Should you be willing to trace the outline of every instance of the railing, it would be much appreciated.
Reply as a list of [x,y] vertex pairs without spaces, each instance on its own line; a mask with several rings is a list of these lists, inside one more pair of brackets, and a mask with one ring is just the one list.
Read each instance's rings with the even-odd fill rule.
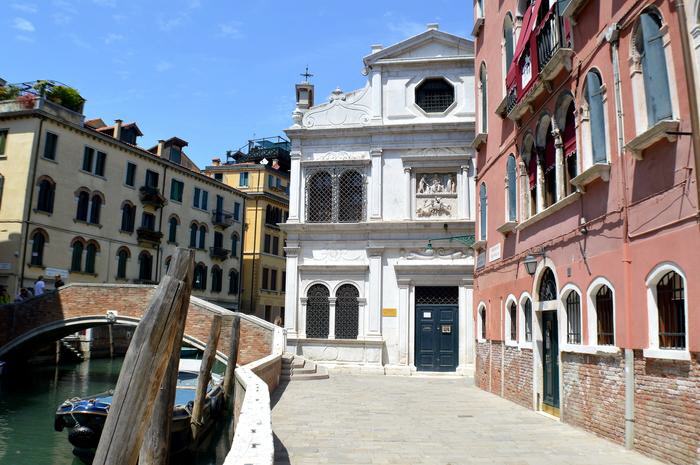
[[230,251],[230,250],[222,248],[223,247],[210,247],[210,258],[224,260],[229,257]]
[[212,213],[212,221],[215,226],[220,226],[226,228],[233,224],[233,213],[222,210],[214,210]]
[[153,230],[149,228],[142,227],[137,229],[137,237],[138,241],[148,242],[157,244],[160,243],[163,237],[163,233]]
[[558,2],[556,2],[536,30],[536,38],[538,62],[538,70],[541,72],[559,48],[563,46],[561,26],[562,24],[558,9]]
[[507,115],[511,112],[517,103],[517,86],[514,86],[509,89],[507,96],[505,112],[506,116]]
[[139,197],[142,203],[154,206],[157,208],[159,208],[165,205],[166,201],[165,197],[161,193],[159,188],[146,185],[139,188]]

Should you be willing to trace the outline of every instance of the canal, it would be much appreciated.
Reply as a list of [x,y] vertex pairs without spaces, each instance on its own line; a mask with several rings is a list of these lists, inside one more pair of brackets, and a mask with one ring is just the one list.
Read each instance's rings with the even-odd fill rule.
[[[30,365],[0,376],[0,465],[83,465],[80,461],[72,455],[72,448],[67,439],[67,431],[59,432],[54,431],[54,414],[58,405],[67,398],[85,396],[110,390],[116,385],[123,358],[109,359],[94,359],[78,363],[63,363],[58,366],[38,366]],[[171,465],[221,465],[228,449],[224,427],[220,423],[210,435],[201,451],[195,455],[174,460]]]

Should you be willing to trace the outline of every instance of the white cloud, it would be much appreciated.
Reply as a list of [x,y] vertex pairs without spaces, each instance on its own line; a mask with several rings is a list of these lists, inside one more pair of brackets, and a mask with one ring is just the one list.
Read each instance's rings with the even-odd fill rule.
[[239,22],[228,22],[230,23],[218,24],[219,33],[218,35],[222,37],[235,38],[239,38],[243,36],[239,28],[240,24]]
[[15,38],[16,40],[29,43],[35,43],[34,38],[29,36],[19,34],[15,36]]
[[116,42],[120,41],[124,39],[124,36],[120,34],[113,33],[109,33],[105,38],[104,40],[105,44],[109,45],[115,42]]
[[169,70],[173,68],[173,64],[167,61],[164,60],[160,60],[156,65],[156,70],[159,72],[164,72]]
[[14,28],[21,31],[26,32],[34,32],[35,28],[33,24],[29,21],[23,18],[14,18]]
[[31,14],[37,13],[38,12],[38,8],[36,5],[28,3],[13,3],[12,2],[11,7],[16,10]]

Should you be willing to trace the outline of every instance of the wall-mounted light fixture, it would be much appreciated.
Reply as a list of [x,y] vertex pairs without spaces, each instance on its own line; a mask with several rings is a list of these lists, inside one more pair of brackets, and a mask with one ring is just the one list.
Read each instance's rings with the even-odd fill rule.
[[537,267],[538,261],[536,256],[540,256],[545,257],[545,253],[544,250],[540,252],[533,252],[527,255],[523,262],[526,270],[529,275],[532,276],[535,274]]

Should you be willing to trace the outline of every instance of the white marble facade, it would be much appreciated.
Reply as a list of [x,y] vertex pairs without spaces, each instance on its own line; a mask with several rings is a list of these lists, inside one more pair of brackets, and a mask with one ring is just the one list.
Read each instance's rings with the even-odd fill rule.
[[[408,374],[415,370],[415,290],[417,286],[456,286],[459,291],[459,363],[456,372],[467,372],[473,359],[472,296],[473,256],[470,249],[455,242],[435,241],[433,252],[425,251],[429,239],[473,234],[475,213],[474,155],[471,143],[474,137],[474,77],[473,42],[441,31],[433,24],[424,32],[388,48],[372,47],[372,53],[363,59],[368,83],[363,89],[346,93],[337,88],[326,102],[308,108],[300,104],[294,112],[294,125],[286,131],[292,142],[289,220],[283,227],[287,234],[287,261],[285,322],[288,350],[337,369]],[[347,284],[355,288],[357,308],[350,339],[336,323],[347,318],[341,288],[348,290]],[[319,338],[308,331],[318,332],[318,317],[313,308],[319,284],[328,296],[328,327]],[[423,91],[429,85],[445,88],[442,79],[453,88],[453,100],[430,100],[443,108],[424,103],[435,96]],[[362,209],[361,215],[355,216],[354,206]]]

